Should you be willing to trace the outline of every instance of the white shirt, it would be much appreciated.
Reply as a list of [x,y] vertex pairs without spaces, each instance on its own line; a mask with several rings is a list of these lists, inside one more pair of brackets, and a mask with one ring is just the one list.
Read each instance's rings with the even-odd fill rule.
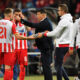
[[76,20],[73,26],[72,39],[71,43],[72,41],[71,45],[74,46],[74,41],[76,36],[76,47],[80,48],[80,18]]
[[71,27],[72,29],[73,23],[72,16],[69,14],[64,14],[61,18],[61,19],[58,24],[56,28],[52,31],[47,33],[48,38],[49,37],[56,36],[57,40],[56,38],[56,47],[59,47],[59,44],[70,44],[71,40],[70,42],[71,37],[70,39],[71,35],[70,31],[71,33]]

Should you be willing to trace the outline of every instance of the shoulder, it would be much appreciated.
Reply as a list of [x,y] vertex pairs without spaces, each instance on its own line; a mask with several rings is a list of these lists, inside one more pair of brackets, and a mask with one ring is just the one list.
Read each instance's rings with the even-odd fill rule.
[[2,19],[1,22],[6,23],[7,26],[12,26],[14,24],[9,20]]
[[59,24],[66,23],[66,19],[61,19],[59,22]]
[[75,24],[76,24],[80,25],[80,18],[75,20]]

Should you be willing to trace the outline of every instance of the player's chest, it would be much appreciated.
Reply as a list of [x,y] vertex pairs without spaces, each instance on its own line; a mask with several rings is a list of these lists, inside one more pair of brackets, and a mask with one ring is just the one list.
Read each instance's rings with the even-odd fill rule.
[[19,33],[24,33],[25,31],[25,27],[23,26],[17,26],[16,29]]

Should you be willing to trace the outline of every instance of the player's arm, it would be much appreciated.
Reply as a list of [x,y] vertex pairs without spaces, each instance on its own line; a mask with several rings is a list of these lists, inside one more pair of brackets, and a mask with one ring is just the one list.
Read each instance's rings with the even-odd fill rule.
[[25,40],[29,39],[29,40],[34,39],[36,38],[32,35],[33,36],[28,36],[28,37],[20,35],[16,29],[16,25],[14,23],[12,26],[12,32],[15,36],[16,38],[21,40]]
[[25,16],[24,18],[23,14],[20,14],[20,19],[18,20],[22,22],[21,23],[27,26],[34,28],[38,28],[39,24],[40,23],[36,23],[28,22],[29,21],[25,20]]
[[14,34],[17,39],[22,40],[31,40],[36,38],[32,35],[27,37],[20,35],[18,34],[20,33],[16,33]]
[[56,36],[63,31],[65,31],[67,24],[65,21],[61,20],[58,24],[56,28],[52,31],[45,33],[44,32],[44,36],[48,37],[52,37]]
[[78,24],[75,22],[71,28],[70,35],[70,44],[69,48],[70,46],[69,50],[69,54],[73,55],[71,54],[73,54],[73,50],[75,41],[75,38],[77,34],[78,30]]

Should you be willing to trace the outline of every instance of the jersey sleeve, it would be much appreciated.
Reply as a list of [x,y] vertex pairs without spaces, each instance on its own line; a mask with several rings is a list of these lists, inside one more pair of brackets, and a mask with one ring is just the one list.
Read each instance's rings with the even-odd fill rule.
[[12,33],[14,34],[19,32],[16,30],[16,24],[13,23],[12,28]]

